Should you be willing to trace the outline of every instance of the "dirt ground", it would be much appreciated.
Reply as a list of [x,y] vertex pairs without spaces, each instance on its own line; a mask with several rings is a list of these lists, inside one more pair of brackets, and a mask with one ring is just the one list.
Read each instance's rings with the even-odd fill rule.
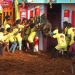
[[[63,57],[51,58],[50,53],[42,53],[34,55],[27,53],[16,51],[18,52],[12,53],[4,52],[3,56],[0,56],[0,75],[71,75],[75,75],[75,71],[74,74],[72,74],[71,67],[71,65],[74,60],[72,60],[68,58]],[[74,67],[74,71],[75,69],[75,65],[73,65]]]

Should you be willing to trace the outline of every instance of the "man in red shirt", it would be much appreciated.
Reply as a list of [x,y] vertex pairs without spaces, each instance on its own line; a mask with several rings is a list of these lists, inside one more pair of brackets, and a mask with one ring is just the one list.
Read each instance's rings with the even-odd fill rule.
[[38,52],[38,51],[39,39],[37,35],[34,40],[34,52]]

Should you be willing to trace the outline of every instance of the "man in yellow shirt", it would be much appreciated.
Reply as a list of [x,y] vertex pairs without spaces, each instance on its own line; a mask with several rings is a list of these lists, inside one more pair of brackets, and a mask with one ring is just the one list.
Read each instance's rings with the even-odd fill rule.
[[5,20],[3,26],[4,24],[4,32],[6,32],[7,28],[10,28],[11,22],[12,24],[10,17],[11,16],[5,16]]
[[7,32],[5,34],[4,32],[3,40],[5,44],[5,45],[4,49],[8,49],[6,50],[9,51],[9,38],[10,28],[7,28]]
[[[13,52],[15,51],[17,44],[15,37],[12,31],[12,29],[8,28],[7,31],[9,33],[5,34],[5,35],[3,39],[6,43],[6,48],[7,46],[8,51]],[[11,43],[11,47],[9,49],[9,41]]]
[[53,38],[57,38],[57,42],[58,42],[57,46],[55,47],[57,51],[62,52],[62,55],[64,51],[67,51],[67,45],[65,37],[66,36],[62,33],[55,33],[57,34],[53,35]]
[[75,31],[75,27],[72,27],[68,29],[68,34],[70,37],[70,44],[68,45],[72,45],[74,42]]
[[18,28],[19,28],[21,32],[24,27],[24,25],[18,24]]
[[22,50],[22,38],[21,34],[22,30],[24,27],[24,25],[21,25],[21,20],[20,19],[16,21],[16,27],[17,28],[13,29],[13,33],[16,33],[15,36],[17,40],[19,46],[19,50]]
[[28,40],[31,51],[32,53],[34,49],[34,39],[36,35],[36,31],[37,33],[35,26],[34,29],[33,27],[29,36],[28,35]]
[[20,32],[16,35],[17,41],[18,39],[19,46],[19,50],[22,50],[22,39],[23,41],[22,37],[23,39],[22,32],[23,28],[24,30],[24,26],[20,24],[18,24],[18,28]]
[[13,52],[13,54],[16,49],[17,45],[16,39],[12,31],[10,34],[9,32],[9,40],[11,44],[10,51],[11,52]]
[[56,28],[53,32],[53,35],[58,34],[59,30],[57,29]]
[[2,27],[0,30],[0,55],[3,55],[3,39],[4,33],[3,35],[4,29]]
[[18,35],[15,35],[16,38],[19,46],[19,50],[22,50],[22,38],[20,33],[16,34]]
[[64,24],[64,32],[66,40],[67,45],[67,49],[68,49],[70,44],[71,38],[70,32],[72,24],[71,26],[71,23],[69,23],[66,21],[62,24]]

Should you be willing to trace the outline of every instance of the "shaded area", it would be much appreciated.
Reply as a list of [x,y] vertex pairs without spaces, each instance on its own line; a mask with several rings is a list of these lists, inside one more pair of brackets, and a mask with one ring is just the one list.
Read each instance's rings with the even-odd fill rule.
[[56,26],[60,29],[61,27],[61,4],[52,4],[52,8],[51,9],[49,5],[47,5],[47,17],[50,22],[51,22],[52,26],[52,30],[54,30]]
[[42,53],[38,55],[39,54],[35,55],[30,55],[32,54],[24,53],[17,52],[13,54],[9,53],[4,53],[5,55],[1,57],[0,58],[0,75],[72,75],[71,70],[71,62],[73,62],[69,59],[62,57],[60,59],[60,57],[53,59],[55,58],[51,58],[50,53]]
[[[52,8],[51,9],[48,3],[47,8],[47,17],[50,22],[52,25],[52,32],[55,28],[56,27],[60,28],[58,29],[61,30],[61,11],[62,13],[61,8],[61,4],[52,4]],[[51,37],[47,37],[47,47],[48,51],[49,49],[54,50],[52,49],[56,46],[57,42],[56,40]]]

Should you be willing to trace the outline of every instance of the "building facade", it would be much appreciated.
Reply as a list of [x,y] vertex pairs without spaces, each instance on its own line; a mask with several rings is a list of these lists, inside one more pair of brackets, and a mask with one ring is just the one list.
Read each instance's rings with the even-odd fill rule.
[[11,16],[13,22],[13,4],[12,0],[0,0],[0,24],[3,24],[4,20],[4,17],[7,15]]
[[[74,5],[75,1],[75,0],[18,0],[19,3],[18,6],[21,20],[24,18],[30,19],[30,17],[35,17],[39,15],[40,16],[44,14],[46,14],[50,21],[53,20],[52,22],[54,23],[51,25],[55,27],[54,24],[57,25],[59,24],[60,25],[59,28],[60,26],[63,30],[64,25],[63,27],[63,22],[65,21],[69,21],[67,22],[72,23],[73,28],[75,25],[75,3]],[[3,23],[4,19],[4,16],[9,15],[11,15],[13,20],[14,17],[13,10],[14,12],[13,8],[14,10],[13,1],[15,0],[4,0],[3,2],[0,0],[0,23]],[[47,45],[50,43],[48,43],[49,39],[43,37],[42,32],[39,32],[39,38],[40,36],[39,41],[39,49],[41,50],[45,49],[46,50],[47,49]],[[47,8],[47,3],[49,3],[49,6],[52,5],[52,8]],[[59,7],[60,5],[60,8],[57,8]],[[55,23],[58,22],[57,24]],[[24,6],[26,7],[23,7]],[[60,9],[60,12],[59,10]]]
[[[66,21],[72,24],[73,28],[75,25],[75,3],[74,5],[75,1],[75,0],[26,0],[27,3],[29,3],[33,4],[33,3],[37,6],[38,3],[39,5],[40,11],[40,15],[44,14],[42,13],[49,14],[51,15],[47,16],[49,15],[46,16],[48,17],[50,21],[53,20],[52,23],[53,21],[52,26],[52,27],[56,27],[54,26],[59,24],[59,28],[63,29],[64,25],[63,27],[63,22]],[[50,44],[49,38],[45,38],[41,35],[43,34],[40,34],[40,38],[41,36],[40,40],[39,49],[43,49],[42,50],[44,49],[47,50],[47,49]],[[29,12],[32,13],[31,9],[32,10],[33,9],[34,11],[34,5],[31,7],[31,4],[28,11],[29,14]],[[48,3],[49,3],[49,7],[52,3],[52,8],[47,8],[46,5]],[[31,16],[28,16],[28,20],[29,18]],[[36,11],[32,12],[35,13],[35,12]],[[35,16],[34,13],[33,16]],[[49,10],[51,11],[48,11]]]
[[[40,15],[40,16],[45,13],[46,14],[47,13],[47,9],[46,5],[47,3],[51,3],[51,1],[54,5],[59,4],[61,4],[61,28],[63,28],[63,23],[64,21],[68,21],[68,22],[72,23],[72,26],[75,26],[75,20],[74,22],[75,18],[74,15],[75,17],[75,3],[74,5],[75,1],[75,0],[25,0],[18,0],[19,4],[21,4],[23,3],[23,1],[25,2],[25,8],[24,8],[20,5],[19,6],[20,18],[22,19],[24,17],[28,19],[31,17],[36,17],[34,16]],[[11,15],[13,19],[13,15],[14,16],[12,11],[13,11],[14,6],[13,5],[13,1],[15,0],[0,0],[0,23],[3,23],[4,19],[4,16],[7,15]]]
[[63,29],[63,22],[66,21],[67,21],[72,24],[73,27],[75,27],[75,0],[56,0],[56,4],[60,3],[61,5],[61,26]]

